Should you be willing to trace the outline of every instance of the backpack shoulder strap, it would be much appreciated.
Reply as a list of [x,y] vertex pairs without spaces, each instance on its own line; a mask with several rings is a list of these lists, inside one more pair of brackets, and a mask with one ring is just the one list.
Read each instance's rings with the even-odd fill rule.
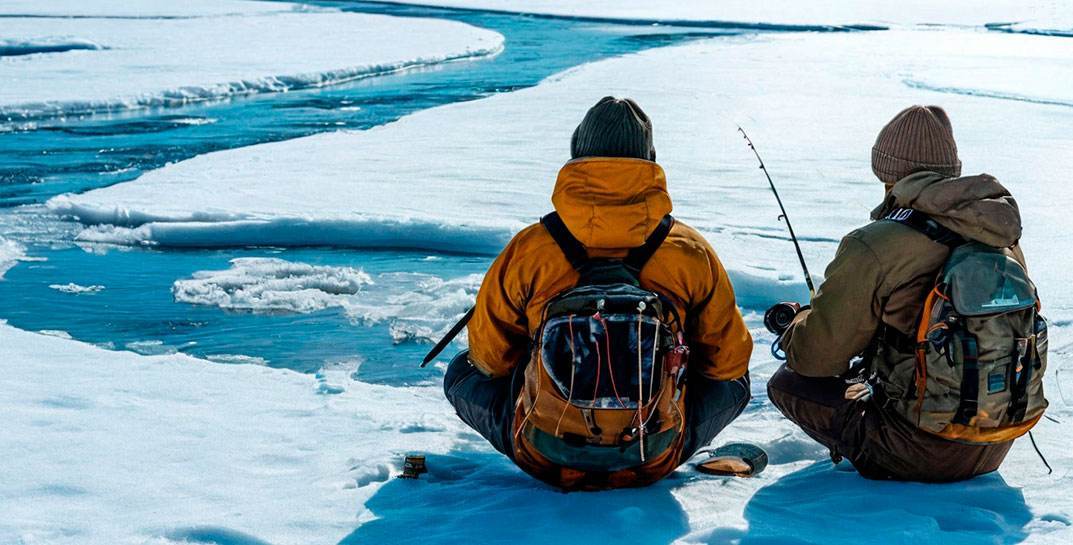
[[[589,260],[588,253],[584,246],[569,230],[557,212],[552,212],[541,218],[541,223],[553,238],[575,270],[580,270]],[[645,241],[643,245],[630,250],[621,262],[637,274],[666,239],[674,223],[673,217],[668,213],[661,221]]]
[[636,271],[638,275],[646,263],[664,242],[674,224],[674,219],[669,213],[662,218],[660,222],[642,246],[631,249],[623,260],[623,263],[628,267]]
[[588,256],[587,251],[582,243],[571,233],[562,220],[558,213],[553,211],[543,217],[540,221],[558,245],[571,265],[574,269],[580,271],[588,260]]
[[894,210],[880,221],[891,221],[905,225],[927,236],[934,241],[952,248],[963,245],[967,242],[962,236],[944,226],[926,214],[909,208],[899,208]]

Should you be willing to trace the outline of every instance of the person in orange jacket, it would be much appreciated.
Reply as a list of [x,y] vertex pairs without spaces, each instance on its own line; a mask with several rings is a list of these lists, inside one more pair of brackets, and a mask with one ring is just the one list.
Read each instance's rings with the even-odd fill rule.
[[[493,263],[480,288],[468,332],[469,350],[458,354],[449,365],[443,382],[446,395],[462,420],[523,469],[540,478],[546,474],[532,456],[518,456],[516,441],[518,396],[524,380],[521,372],[530,361],[531,342],[541,323],[543,310],[548,301],[576,284],[580,277],[543,224],[535,224],[518,233]],[[733,288],[724,268],[711,246],[698,232],[678,220],[639,274],[640,287],[668,296],[684,320],[684,336],[690,351],[684,417],[684,438],[676,444],[674,454],[652,467],[642,467],[604,487],[644,485],[664,477],[702,448],[742,412],[751,396],[748,369],[753,341],[737,306]],[[605,97],[592,107],[574,133],[571,144],[572,159],[561,168],[552,197],[553,206],[572,235],[585,247],[590,258],[623,258],[629,249],[641,246],[672,208],[663,170],[656,162],[650,120],[633,100]]]

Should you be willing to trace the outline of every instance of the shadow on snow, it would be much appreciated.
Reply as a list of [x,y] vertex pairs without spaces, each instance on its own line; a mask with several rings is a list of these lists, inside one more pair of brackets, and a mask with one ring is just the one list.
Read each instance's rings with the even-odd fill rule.
[[383,486],[365,505],[378,518],[362,525],[340,543],[346,545],[378,543],[435,545],[465,543],[635,543],[652,544],[669,543],[688,532],[687,516],[670,492],[679,482],[673,476],[647,488],[593,493],[563,493],[542,484],[509,465],[500,454],[466,452],[464,456],[427,456],[430,473],[419,480],[394,479]]
[[782,478],[758,491],[746,506],[744,514],[749,526],[746,532],[738,530],[716,530],[707,538],[711,544],[737,543],[744,545],[777,544],[781,545],[878,543],[914,545],[939,543],[949,545],[990,543],[1008,545],[1019,543],[1027,537],[1025,526],[1032,518],[1021,491],[1006,484],[1001,475],[994,473],[961,483],[949,484],[904,483],[863,479],[846,464],[837,468],[826,462],[818,462]]

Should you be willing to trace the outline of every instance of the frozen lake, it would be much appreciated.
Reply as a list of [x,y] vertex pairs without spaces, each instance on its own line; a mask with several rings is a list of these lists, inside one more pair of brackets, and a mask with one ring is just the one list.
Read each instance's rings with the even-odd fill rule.
[[[0,477],[0,542],[261,545],[324,543],[781,543],[1067,544],[1073,534],[1073,458],[1067,446],[1073,414],[1073,292],[1069,291],[1073,96],[1073,45],[1067,11],[1053,1],[1014,2],[889,5],[731,1],[697,7],[696,2],[429,0],[440,7],[374,2],[164,2],[0,0],[0,75],[43,60],[41,82],[88,77],[85,98],[76,87],[50,89],[44,106],[22,96],[37,80],[21,80],[0,98],[0,218]],[[773,463],[758,479],[710,479],[685,466],[650,489],[563,495],[528,478],[459,422],[439,390],[443,366],[415,367],[432,342],[471,304],[485,269],[508,236],[546,211],[555,172],[567,157],[569,133],[591,103],[604,94],[634,95],[654,120],[659,160],[666,170],[676,215],[708,237],[726,265],[754,338],[753,401],[717,442],[748,441],[765,447]],[[951,114],[966,174],[987,171],[1011,188],[1025,215],[1024,249],[1051,325],[1048,419],[1037,428],[1037,439],[1056,471],[1049,476],[1027,441],[1018,441],[1001,471],[966,483],[939,486],[864,481],[781,417],[766,398],[765,383],[777,367],[758,315],[771,302],[805,296],[800,272],[767,186],[735,128],[746,126],[779,184],[814,273],[821,273],[843,234],[864,222],[883,191],[869,170],[868,153],[878,128],[903,106],[916,102],[942,104]],[[420,481],[393,480],[405,451],[428,453],[432,473]],[[154,88],[152,60],[180,46],[195,49],[196,64],[167,63],[168,83]],[[153,30],[192,31],[185,41]],[[214,39],[230,48],[214,54]]]

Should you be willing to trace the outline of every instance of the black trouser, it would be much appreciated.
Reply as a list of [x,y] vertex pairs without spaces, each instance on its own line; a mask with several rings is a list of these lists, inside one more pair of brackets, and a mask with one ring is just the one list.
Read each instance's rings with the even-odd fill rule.
[[[524,366],[518,366],[512,376],[497,378],[488,378],[468,362],[468,351],[457,354],[448,367],[444,379],[444,388],[447,399],[454,406],[459,417],[488,441],[499,452],[512,457],[512,426],[516,399],[523,382]],[[680,460],[684,462],[700,449],[708,445],[712,439],[742,412],[750,399],[750,380],[748,375],[732,381],[716,381],[695,373],[689,377],[686,405],[687,418],[683,450]]]
[[1012,441],[993,445],[972,445],[950,441],[921,430],[897,415],[878,406],[876,401],[860,402],[845,400],[846,381],[840,377],[813,378],[800,375],[783,365],[768,382],[769,399],[789,419],[802,428],[805,433],[831,450],[834,455],[845,456],[864,477],[874,479],[905,480],[929,482],[945,482],[963,480],[998,469],[1012,445]]

